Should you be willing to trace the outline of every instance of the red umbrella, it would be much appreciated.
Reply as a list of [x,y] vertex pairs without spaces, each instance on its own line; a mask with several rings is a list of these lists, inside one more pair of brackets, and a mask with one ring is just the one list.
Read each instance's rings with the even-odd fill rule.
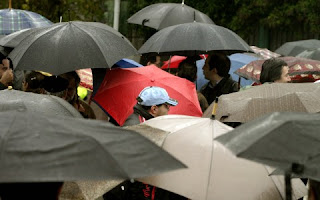
[[136,98],[142,89],[148,86],[157,86],[166,89],[170,97],[178,100],[179,104],[174,107],[170,107],[169,114],[178,114],[201,117],[202,113],[197,96],[195,85],[187,80],[170,74],[154,66],[145,66],[147,67],[133,68],[125,68],[111,69],[106,75],[101,85],[93,99],[98,104],[116,120],[121,127],[129,115],[133,113],[133,106],[137,103]]
[[[320,61],[302,58],[294,57],[279,57],[279,59],[281,59],[285,61],[288,65],[289,69],[289,75],[290,75],[293,82],[313,82],[320,79]],[[256,60],[249,63],[241,68],[238,69],[235,73],[244,78],[252,80],[256,82],[259,82],[262,65],[263,64],[265,60]]]
[[[164,63],[162,67],[160,68],[163,69],[174,68],[178,68],[179,64],[188,57],[182,56],[172,56],[171,59],[170,59],[167,61],[162,62]],[[201,57],[199,58],[203,59],[207,58],[208,55],[203,54],[199,56]],[[170,62],[170,66],[169,64]]]

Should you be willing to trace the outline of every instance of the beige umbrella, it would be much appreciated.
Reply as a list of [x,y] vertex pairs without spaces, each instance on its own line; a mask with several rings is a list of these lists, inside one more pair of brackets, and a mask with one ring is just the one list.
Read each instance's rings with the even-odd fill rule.
[[[218,121],[205,118],[192,117],[188,116],[169,115],[151,119],[140,125],[131,128],[142,134],[155,142],[169,152],[188,166],[187,169],[173,171],[156,176],[140,179],[140,181],[165,189],[194,200],[207,200],[212,199],[235,200],[253,200],[257,199],[262,200],[276,200],[284,199],[283,176],[268,176],[273,171],[266,166],[235,157],[231,152],[213,139],[218,136],[232,130],[232,128],[223,124]],[[293,181],[294,200],[306,195],[307,191],[304,185],[298,178]],[[168,132],[153,132],[150,128],[158,128]],[[141,132],[144,126],[148,131]]]
[[[273,112],[302,112],[315,113],[320,112],[320,84],[308,83],[273,83],[271,84],[264,84],[259,86],[255,86],[246,90],[234,93],[220,96],[219,99],[216,112],[216,119],[225,122],[247,122],[265,114]],[[212,110],[212,105],[208,108],[209,110],[203,115],[206,117],[210,117],[210,110]]]

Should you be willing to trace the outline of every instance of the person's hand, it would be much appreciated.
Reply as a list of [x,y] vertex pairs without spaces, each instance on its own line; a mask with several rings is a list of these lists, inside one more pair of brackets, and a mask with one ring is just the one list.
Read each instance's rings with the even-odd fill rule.
[[0,80],[1,83],[6,86],[10,85],[13,81],[14,76],[13,73],[12,69],[7,69],[2,75],[2,76]]

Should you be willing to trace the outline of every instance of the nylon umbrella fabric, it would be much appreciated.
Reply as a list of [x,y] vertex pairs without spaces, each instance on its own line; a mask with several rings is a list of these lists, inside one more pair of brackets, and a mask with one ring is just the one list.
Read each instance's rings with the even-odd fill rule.
[[234,32],[224,27],[211,24],[192,22],[194,23],[186,23],[168,27],[161,30],[156,33],[149,38],[142,46],[138,51],[142,54],[150,54],[173,55],[180,55],[185,56],[189,55],[193,56],[194,55],[207,54],[212,51],[225,51],[230,53],[252,51],[246,42]]
[[250,46],[250,47],[254,53],[258,55],[260,57],[264,59],[268,59],[273,58],[280,57],[281,55],[277,53],[273,52],[266,48],[260,48],[256,46]]
[[[276,167],[284,171],[288,171],[297,176],[313,179],[318,181],[320,180],[319,161],[319,140],[319,130],[320,114],[315,114],[286,112],[282,113],[275,112],[264,116],[240,126],[227,134],[219,137],[216,139],[220,142],[237,156]],[[301,167],[294,168],[293,165],[297,165]]]
[[114,29],[104,24],[96,22],[88,22],[72,21],[70,22],[66,22],[58,23],[48,27],[43,28],[39,28],[35,31],[31,29],[22,33],[25,37],[14,49],[9,55],[12,60],[16,70],[38,70],[48,72],[57,75],[67,72],[79,69],[92,68],[110,68],[122,58],[138,54],[136,50],[126,38]]
[[[289,72],[288,72],[291,77],[292,82],[313,82],[319,79],[320,79],[320,61],[303,58],[293,57],[279,57],[279,58],[287,63],[289,68]],[[251,62],[235,71],[236,74],[247,79],[252,80],[259,83],[260,81],[260,77],[262,66],[262,65],[266,60],[264,59],[262,60],[256,60]]]
[[[229,200],[237,199],[241,200],[268,199],[284,199],[282,189],[278,184],[282,176],[274,177],[269,176],[271,169],[263,165],[237,158],[228,150],[219,143],[213,140],[215,137],[223,135],[232,130],[232,128],[215,120],[195,117],[174,115],[168,115],[151,119],[139,125],[130,127],[131,130],[135,130],[158,144],[187,165],[187,169],[178,170],[155,176],[146,177],[138,180],[176,193],[186,197],[190,199],[199,200],[220,199]],[[300,180],[294,180],[294,187],[295,199],[304,196],[307,192],[305,187]],[[166,132],[153,131],[154,129],[159,129]]]
[[301,40],[297,41],[287,42],[280,46],[275,52],[282,55],[287,56],[295,56],[302,52],[306,50],[313,50],[319,48],[320,48],[320,40],[315,39],[312,39],[308,40]]
[[128,19],[128,23],[138,24],[150,27],[158,30],[174,25],[186,23],[195,22],[194,21],[203,23],[214,24],[214,23],[208,16],[201,12],[193,8],[188,6],[183,3],[182,4],[174,3],[156,3],[158,4],[153,4],[146,7],[136,13]]
[[153,65],[144,67],[121,69],[113,69],[107,72],[104,80],[95,94],[93,100],[116,120],[118,124],[122,125],[129,116],[129,115],[133,113],[133,106],[137,103],[136,99],[142,89],[148,86],[156,86],[165,88],[171,98],[176,99],[179,103],[178,105],[170,108],[169,114],[179,114],[195,116],[202,116],[202,113],[197,96],[195,85],[187,80],[170,74]]
[[302,52],[295,56],[298,57],[305,58],[315,60],[319,60],[320,62],[320,48],[318,48],[314,50],[306,50]]
[[320,112],[320,85],[312,83],[274,83],[270,84],[265,84],[257,86],[254,86],[249,89],[231,94],[221,95],[218,102],[216,113],[216,119],[226,122],[247,122],[272,112],[294,112],[315,113]]
[[30,111],[39,113],[39,115],[45,114],[47,115],[62,116],[66,116],[78,118],[82,118],[81,114],[71,105],[67,102],[61,98],[55,96],[49,95],[37,94],[29,92],[25,92],[16,90],[2,90],[0,93],[0,112],[5,111],[12,110],[27,109]]
[[11,111],[0,112],[1,124],[1,154],[3,155],[1,161],[0,183],[27,182],[50,182],[84,180],[127,179],[142,177],[154,174],[185,167],[186,166],[144,137],[135,132],[123,129],[101,121],[59,116],[45,115],[23,109]]
[[0,34],[3,35],[7,35],[14,32],[24,29],[32,28],[49,26],[53,24],[52,22],[39,14],[29,11],[25,10],[13,9],[1,9],[0,12]]

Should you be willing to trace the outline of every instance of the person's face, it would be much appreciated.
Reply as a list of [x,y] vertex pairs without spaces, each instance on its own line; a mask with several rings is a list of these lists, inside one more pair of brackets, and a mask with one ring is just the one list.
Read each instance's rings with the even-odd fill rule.
[[288,73],[289,72],[289,68],[288,66],[284,66],[283,68],[282,66],[282,73],[280,79],[279,79],[273,82],[278,83],[287,83],[291,81],[291,79]]
[[163,104],[159,106],[152,106],[151,109],[151,113],[149,113],[155,117],[166,115],[168,115],[168,113],[170,109],[170,105],[166,104]]
[[74,79],[71,79],[70,78],[69,83],[67,91],[66,99],[67,101],[71,101],[73,100],[75,96],[77,91],[77,87],[76,83]]
[[1,78],[4,72],[9,69],[10,63],[9,65],[9,60],[7,59],[3,59],[0,65],[0,78]]

